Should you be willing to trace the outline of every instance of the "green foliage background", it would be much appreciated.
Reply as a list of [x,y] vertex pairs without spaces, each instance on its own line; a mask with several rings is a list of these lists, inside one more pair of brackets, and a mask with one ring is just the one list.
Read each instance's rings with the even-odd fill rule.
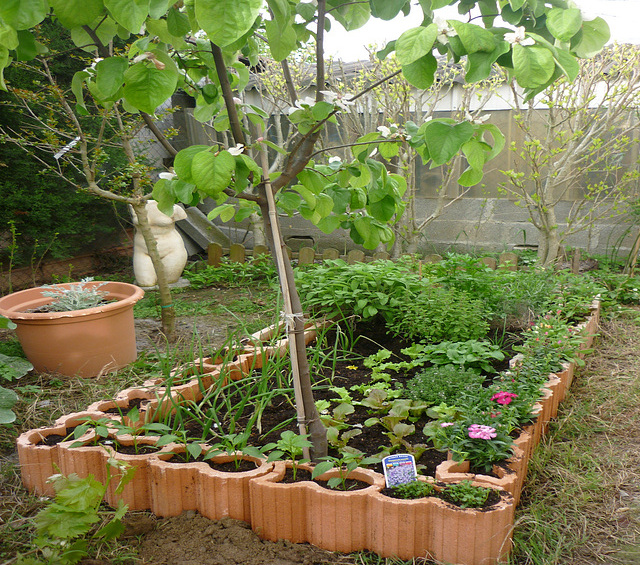
[[[79,191],[59,178],[42,172],[42,166],[29,154],[17,146],[7,143],[0,143],[0,263],[8,262],[11,239],[10,223],[14,222],[17,234],[14,266],[27,265],[32,261],[38,261],[44,255],[50,258],[63,258],[72,256],[96,241],[115,232],[118,225],[118,216],[126,214],[125,209],[90,194]],[[86,66],[85,62],[64,52],[74,47],[67,32],[54,22],[47,20],[40,24],[40,35],[47,38],[50,49],[62,54],[51,61],[51,69],[61,85],[70,85],[73,74]],[[0,91],[0,126],[15,130],[29,126],[30,120],[25,114],[8,105],[13,99],[11,95]],[[13,87],[33,89],[36,75],[19,66],[13,66],[5,71],[5,78]],[[52,160],[43,153],[41,157]]]

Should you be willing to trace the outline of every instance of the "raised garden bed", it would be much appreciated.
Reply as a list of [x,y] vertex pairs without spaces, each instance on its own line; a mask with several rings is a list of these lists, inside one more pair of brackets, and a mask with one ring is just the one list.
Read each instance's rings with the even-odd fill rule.
[[[385,484],[382,475],[370,470],[355,470],[354,477],[367,482],[371,486],[351,493],[328,491],[314,483],[280,484],[283,463],[265,464],[253,470],[227,474],[238,479],[221,478],[206,462],[169,463],[182,449],[177,445],[163,446],[159,453],[125,456],[103,446],[85,448],[91,455],[81,463],[74,462],[73,454],[84,450],[70,447],[71,441],[46,446],[41,440],[48,435],[68,436],[71,428],[87,417],[93,420],[122,418],[129,427],[136,428],[158,419],[171,420],[178,406],[201,401],[208,390],[230,390],[239,379],[251,380],[251,371],[259,370],[265,359],[281,359],[286,349],[284,340],[279,340],[270,345],[261,341],[271,338],[276,328],[252,336],[252,344],[227,360],[207,358],[177,369],[173,375],[182,382],[173,386],[151,381],[143,388],[124,391],[113,401],[95,402],[89,411],[59,419],[54,427],[27,432],[19,438],[18,447],[24,485],[34,493],[51,494],[46,478],[57,464],[65,473],[76,472],[82,476],[91,473],[98,478],[102,477],[108,456],[132,463],[137,469],[137,479],[121,495],[131,509],[149,509],[160,516],[176,515],[185,510],[195,510],[212,519],[229,516],[245,520],[265,539],[288,539],[292,541],[307,541],[322,548],[346,552],[367,549],[385,556],[411,557],[428,555],[433,558],[467,565],[501,562],[509,552],[514,510],[520,495],[530,455],[570,385],[575,365],[565,362],[562,371],[548,376],[534,412],[537,417],[516,437],[513,456],[490,473],[474,472],[466,461],[458,462],[433,449],[424,451],[439,456],[441,461],[425,465],[424,469],[437,481],[447,483],[471,480],[477,485],[488,486],[501,493],[499,504],[494,508],[461,510],[441,500],[397,501],[380,493]],[[599,306],[596,302],[589,317],[584,323],[585,331],[592,335],[597,329]],[[267,522],[271,517],[294,516],[295,531],[289,533],[286,526]],[[273,489],[299,493],[297,498],[288,493],[283,501],[266,501]],[[345,506],[348,493],[356,495],[357,507]],[[167,491],[180,492],[180,501],[169,502]],[[228,490],[235,481],[243,485],[234,494]],[[339,509],[329,508],[325,498],[338,502]],[[289,415],[276,404],[272,408],[282,416]],[[114,505],[117,497],[111,492],[106,501]],[[443,525],[450,517],[458,526]],[[358,528],[344,528],[355,519]],[[345,530],[357,533],[351,542]],[[346,365],[335,372],[349,372]],[[262,443],[274,438],[262,437]],[[234,510],[230,501],[237,502]]]

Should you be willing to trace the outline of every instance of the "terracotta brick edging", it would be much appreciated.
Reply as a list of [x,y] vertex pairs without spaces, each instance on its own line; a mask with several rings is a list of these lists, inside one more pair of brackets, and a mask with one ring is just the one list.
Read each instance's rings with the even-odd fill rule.
[[[284,473],[284,462],[262,465],[254,472],[218,473],[204,463],[169,464],[165,462],[177,448],[168,446],[157,453],[130,460],[137,468],[143,483],[135,483],[124,493],[132,509],[148,509],[162,516],[176,515],[185,510],[196,510],[212,520],[228,515],[248,522],[265,539],[286,539],[292,542],[307,542],[332,551],[350,552],[367,549],[386,557],[396,556],[405,559],[422,556],[472,565],[490,565],[502,562],[510,550],[515,507],[520,497],[530,457],[573,380],[575,365],[566,363],[558,374],[549,376],[534,412],[537,417],[514,442],[514,453],[506,468],[495,467],[496,477],[470,474],[468,462],[445,461],[436,469],[436,480],[450,482],[471,479],[476,485],[492,487],[503,492],[501,501],[493,510],[462,510],[436,498],[400,502],[380,494],[385,479],[379,473],[359,468],[350,476],[369,483],[370,487],[354,492],[329,491],[312,482],[277,484]],[[198,359],[193,364],[177,368],[172,374],[188,378],[168,387],[155,380],[146,382],[142,388],[124,389],[114,400],[94,402],[86,412],[71,414],[58,419],[53,427],[31,430],[19,435],[17,446],[23,483],[30,492],[52,496],[53,489],[46,479],[60,468],[64,473],[92,474],[99,480],[105,480],[106,457],[129,460],[104,447],[71,448],[69,442],[52,446],[36,445],[44,435],[66,434],[66,429],[84,419],[117,418],[104,412],[117,406],[126,415],[130,401],[143,399],[139,421],[127,423],[134,426],[167,415],[181,402],[201,399],[204,391],[215,383],[242,377],[271,355],[285,355],[287,348],[286,338],[267,346],[264,341],[277,337],[278,327],[252,335],[252,340],[227,363],[217,363],[211,358]],[[595,300],[590,317],[583,324],[591,338],[596,334],[599,315],[599,302]],[[75,462],[70,454],[86,451],[84,462]],[[106,501],[116,503],[115,493],[109,493]],[[168,503],[169,491],[180,496]],[[267,521],[267,514],[276,519],[275,525]],[[327,478],[338,471],[330,471],[320,478]],[[312,326],[310,334],[318,330]]]

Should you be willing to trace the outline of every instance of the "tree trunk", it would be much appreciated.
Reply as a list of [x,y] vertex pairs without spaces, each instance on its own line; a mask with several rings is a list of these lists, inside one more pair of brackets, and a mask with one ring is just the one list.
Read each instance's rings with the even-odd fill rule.
[[146,203],[143,201],[131,204],[138,221],[138,227],[143,237],[157,277],[157,284],[160,297],[162,330],[167,340],[171,342],[175,339],[175,310],[173,305],[171,291],[168,283],[163,265],[158,251],[157,244],[149,223],[146,207]]

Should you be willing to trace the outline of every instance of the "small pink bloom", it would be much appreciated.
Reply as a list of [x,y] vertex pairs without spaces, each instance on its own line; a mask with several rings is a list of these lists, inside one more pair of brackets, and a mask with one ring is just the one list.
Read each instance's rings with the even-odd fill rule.
[[470,438],[474,439],[478,439],[489,440],[496,437],[497,435],[495,428],[489,426],[476,424],[472,424],[468,429],[468,434]]
[[455,425],[454,424],[453,422],[445,422],[440,424],[443,428],[451,426]]

